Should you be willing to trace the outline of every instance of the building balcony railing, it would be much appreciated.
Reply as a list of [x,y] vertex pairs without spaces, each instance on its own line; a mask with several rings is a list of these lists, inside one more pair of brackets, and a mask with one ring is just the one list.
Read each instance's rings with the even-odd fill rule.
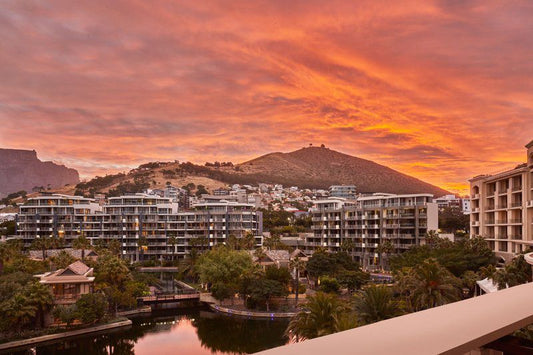
[[510,219],[509,222],[515,224],[522,223],[522,219],[518,218],[519,219]]
[[526,203],[527,208],[533,208],[533,200],[531,200],[527,201],[527,205]]
[[521,191],[522,189],[522,185],[517,185],[519,186],[514,186],[512,189],[512,191]]
[[523,205],[521,201],[519,202],[515,202],[511,203],[511,207],[515,207],[514,208],[518,207],[522,207],[522,205]]
[[507,224],[507,220],[496,220],[496,224]]
[[472,199],[479,199],[480,198],[480,194],[473,194],[472,197]]

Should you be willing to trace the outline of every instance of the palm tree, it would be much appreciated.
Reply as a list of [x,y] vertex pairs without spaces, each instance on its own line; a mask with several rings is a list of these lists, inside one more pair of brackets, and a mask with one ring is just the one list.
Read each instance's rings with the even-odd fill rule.
[[292,318],[286,331],[286,335],[290,338],[296,341],[309,339],[334,333],[341,330],[344,330],[349,323],[345,317],[351,317],[351,324],[355,324],[353,317],[348,316],[347,312],[347,308],[335,295],[318,292],[316,295],[309,297],[308,302],[298,314]]
[[245,235],[241,238],[240,242],[241,248],[245,250],[249,250],[253,248],[255,244],[255,237],[252,231],[247,231]]
[[168,237],[167,244],[170,244],[172,248],[171,255],[172,261],[174,261],[175,250],[175,246],[177,243],[177,239],[175,235],[172,235]]
[[[148,242],[147,238],[144,236],[140,236],[137,242],[139,251],[141,256],[144,256],[144,252],[147,248]],[[138,261],[140,261],[140,257],[139,256]],[[144,257],[143,258],[144,260]]]
[[422,310],[446,304],[460,299],[460,283],[447,269],[443,267],[434,259],[428,259],[413,269],[414,275],[414,282],[411,301],[415,310]]
[[386,286],[380,286],[372,285],[359,292],[359,294],[355,296],[354,306],[358,319],[361,324],[369,324],[394,317],[402,314],[402,311],[399,302],[395,301],[391,290]]
[[31,303],[26,295],[17,292],[5,305],[2,310],[3,317],[9,320],[10,322],[16,330],[20,330],[34,318],[37,310],[35,305]]
[[85,250],[91,247],[91,243],[89,239],[86,238],[82,232],[73,242],[72,245],[74,249],[81,250],[82,261],[84,261],[85,257]]
[[289,268],[293,269],[295,272],[295,279],[296,283],[295,292],[295,303],[296,307],[298,305],[299,287],[299,279],[300,271],[303,271],[305,268],[305,262],[297,256],[289,261]]
[[36,311],[36,317],[40,322],[40,326],[44,328],[44,317],[46,312],[49,311],[53,304],[53,296],[50,290],[50,288],[38,282],[33,282],[29,287],[28,292],[27,290],[28,295],[29,303],[35,307]]
[[376,249],[376,251],[379,255],[380,265],[381,269],[384,269],[385,265],[384,266],[383,254],[385,254],[388,256],[392,253],[394,252],[394,246],[390,240],[387,240],[382,243],[380,243]]
[[3,272],[4,267],[4,263],[12,258],[13,254],[13,250],[9,244],[5,243],[0,243],[0,276]]
[[31,249],[37,250],[41,250],[42,252],[42,256],[43,262],[47,257],[47,250],[51,248],[52,243],[50,239],[52,238],[50,238],[42,237],[34,239],[34,240],[31,245]]
[[351,239],[344,239],[342,242],[340,247],[341,251],[344,251],[348,253],[352,258],[353,261],[353,251],[355,247],[355,244],[353,240]]

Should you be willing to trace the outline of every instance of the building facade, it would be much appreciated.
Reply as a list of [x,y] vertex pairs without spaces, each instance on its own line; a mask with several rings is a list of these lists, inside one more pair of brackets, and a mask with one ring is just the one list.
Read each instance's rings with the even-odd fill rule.
[[527,163],[519,165],[514,169],[490,175],[482,175],[474,177],[470,180],[471,203],[470,226],[472,235],[486,238],[491,248],[500,256],[506,260],[521,252],[525,251],[533,245],[533,140],[527,146]]
[[379,252],[378,246],[388,240],[393,249],[388,253],[399,253],[406,250],[415,245],[424,244],[426,232],[438,229],[438,209],[432,195],[428,194],[396,195],[386,194],[375,194],[371,196],[361,197],[354,201],[339,198],[317,201],[312,211],[313,234],[307,237],[305,250],[312,253],[317,247],[325,248],[330,251],[340,251],[344,241],[350,241],[353,248],[351,252],[357,260],[367,269],[376,269],[380,267]]
[[356,190],[356,186],[354,185],[334,185],[329,187],[329,196],[332,197],[338,197],[348,199],[355,199],[357,196]]
[[209,248],[217,244],[223,243],[231,235],[241,238],[248,233],[254,234],[256,246],[262,245],[262,213],[254,209],[252,205],[221,200],[195,204],[192,210],[182,211],[178,209],[178,204],[168,198],[144,194],[136,194],[110,198],[101,206],[92,199],[75,196],[59,195],[47,195],[31,198],[21,207],[17,219],[17,234],[23,241],[26,248],[30,247],[34,239],[58,237],[66,247],[71,247],[74,240],[83,234],[94,246],[101,241],[108,243],[113,240],[120,242],[122,256],[131,261],[154,259],[176,259],[185,257],[195,247]]

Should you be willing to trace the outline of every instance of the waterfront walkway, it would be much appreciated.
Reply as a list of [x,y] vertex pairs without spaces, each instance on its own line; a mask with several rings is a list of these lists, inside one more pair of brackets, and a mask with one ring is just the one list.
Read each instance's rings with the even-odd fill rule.
[[132,322],[130,319],[116,322],[90,327],[75,330],[52,334],[45,335],[27,339],[18,340],[1,344],[0,345],[0,353],[8,353],[17,348],[20,348],[56,340],[68,338],[91,333],[95,333],[112,330],[113,329],[131,326]]

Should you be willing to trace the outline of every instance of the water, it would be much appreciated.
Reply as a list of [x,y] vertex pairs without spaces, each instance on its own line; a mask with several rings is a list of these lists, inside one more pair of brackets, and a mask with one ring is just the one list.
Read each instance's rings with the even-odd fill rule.
[[[37,347],[36,354],[134,354],[143,355],[172,354],[189,355],[196,354],[251,353],[286,344],[288,339],[283,335],[289,320],[253,320],[226,316],[202,309],[192,310],[174,310],[160,311],[149,316],[132,319],[133,324],[130,329],[117,331],[102,335],[91,335],[47,345]],[[27,351],[19,354],[27,354]]]

